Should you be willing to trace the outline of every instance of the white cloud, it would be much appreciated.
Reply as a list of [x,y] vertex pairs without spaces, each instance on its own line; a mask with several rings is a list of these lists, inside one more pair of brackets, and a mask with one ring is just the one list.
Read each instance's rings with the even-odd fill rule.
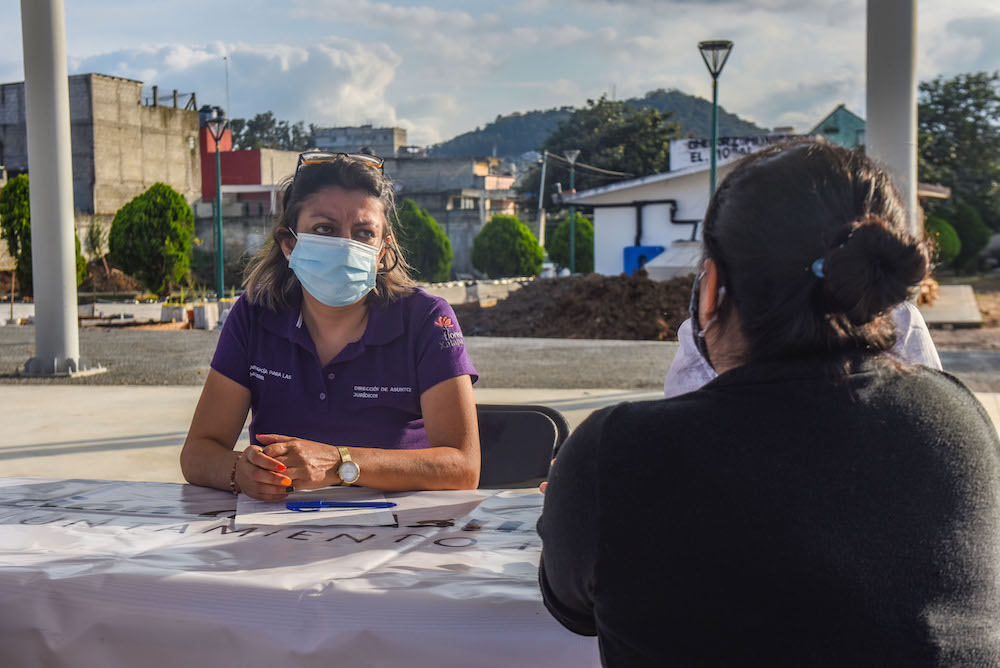
[[442,11],[429,6],[397,6],[387,2],[374,2],[370,0],[324,0],[305,2],[300,1],[294,15],[335,22],[361,24],[378,28],[401,28],[411,31],[424,29],[443,30],[467,30],[498,25],[500,21],[496,15],[486,14],[478,18],[464,11]]
[[[368,122],[401,124],[416,144],[445,139],[490,121],[499,113],[581,104],[615,86],[617,98],[638,96],[656,88],[674,88],[710,99],[712,83],[695,48],[699,39],[732,39],[736,45],[720,81],[720,102],[729,110],[765,126],[792,123],[804,129],[841,102],[863,115],[865,63],[865,0],[576,0],[518,0],[501,8],[493,2],[453,0],[295,0],[290,8],[261,0],[220,1],[228,21],[210,29],[189,22],[196,5],[188,0],[140,5],[119,0],[92,0],[91,8],[67,7],[71,70],[104,72],[158,84],[161,90],[197,91],[200,103],[226,104],[222,56],[229,55],[233,115],[246,116],[271,109],[281,118],[325,124]],[[995,0],[922,0],[919,4],[919,76],[923,81],[937,75],[997,68],[1000,58],[1000,8]],[[0,23],[0,79],[16,80],[21,77],[18,22]]]
[[94,71],[139,79],[148,84],[158,84],[161,91],[173,87],[184,91],[197,90],[200,104],[210,103],[225,106],[225,74],[223,56],[228,56],[232,99],[231,115],[239,117],[270,110],[279,118],[292,121],[303,120],[320,124],[395,123],[395,110],[387,101],[387,90],[400,63],[400,57],[387,46],[333,37],[306,48],[281,44],[216,43],[209,45],[164,45],[110,52],[82,59],[74,63],[74,71]]

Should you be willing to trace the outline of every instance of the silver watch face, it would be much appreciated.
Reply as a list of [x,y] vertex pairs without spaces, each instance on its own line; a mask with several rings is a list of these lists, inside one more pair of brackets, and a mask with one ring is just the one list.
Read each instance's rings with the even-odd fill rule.
[[360,474],[359,466],[353,461],[348,461],[341,464],[338,469],[338,474],[342,481],[349,483],[356,482]]

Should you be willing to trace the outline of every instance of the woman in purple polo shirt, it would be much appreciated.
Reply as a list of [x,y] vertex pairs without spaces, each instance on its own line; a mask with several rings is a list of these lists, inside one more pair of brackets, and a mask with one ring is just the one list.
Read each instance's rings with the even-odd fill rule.
[[[283,499],[290,490],[356,483],[384,490],[450,489],[473,488],[478,485],[480,458],[477,420],[472,385],[478,377],[467,355],[456,317],[447,302],[415,288],[390,220],[394,212],[394,190],[377,157],[360,155],[309,153],[301,154],[295,175],[282,191],[282,207],[269,242],[247,266],[246,291],[228,315],[181,456],[181,469],[189,482],[270,500]],[[250,410],[250,447],[235,453],[235,445]]]

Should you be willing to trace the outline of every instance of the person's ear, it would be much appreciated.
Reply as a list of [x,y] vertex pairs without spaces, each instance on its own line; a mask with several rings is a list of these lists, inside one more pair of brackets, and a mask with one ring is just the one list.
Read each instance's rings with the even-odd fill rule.
[[698,311],[699,321],[702,329],[706,328],[708,323],[715,318],[722,299],[720,288],[720,278],[717,264],[710,258],[705,260],[703,273],[699,289],[699,300]]
[[377,263],[379,269],[383,269],[386,267],[385,258],[390,245],[392,242],[392,238],[390,235],[386,235],[383,239],[383,243],[378,255]]
[[281,228],[277,234],[278,242],[286,261],[289,260],[295,245],[295,239],[294,237],[287,228]]

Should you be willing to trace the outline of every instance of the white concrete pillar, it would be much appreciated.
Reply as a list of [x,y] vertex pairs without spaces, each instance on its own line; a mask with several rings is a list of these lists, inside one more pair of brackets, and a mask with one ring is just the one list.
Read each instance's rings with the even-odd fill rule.
[[916,68],[917,0],[867,0],[866,153],[888,168],[901,192],[908,210],[910,230],[915,234],[922,234],[917,209],[917,81]]
[[21,374],[31,376],[76,374],[84,369],[80,363],[75,269],[74,220],[68,81],[65,48],[64,6],[62,0],[21,0],[22,37],[24,58],[28,161],[30,193],[33,283],[35,300],[35,355],[26,364]]

